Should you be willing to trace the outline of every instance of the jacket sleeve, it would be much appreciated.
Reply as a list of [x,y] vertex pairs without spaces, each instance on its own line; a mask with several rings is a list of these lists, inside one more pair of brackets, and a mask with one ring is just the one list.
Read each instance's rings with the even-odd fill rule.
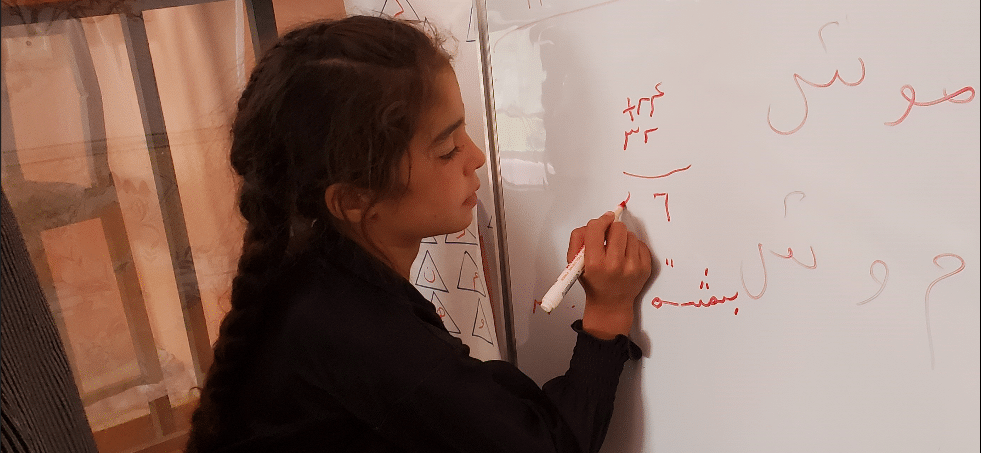
[[[413,370],[406,373],[401,384],[412,383],[405,391],[372,395],[349,395],[358,400],[353,404],[363,404],[365,399],[380,398],[384,413],[371,423],[378,434],[407,451],[526,452],[597,452],[601,446],[612,415],[613,403],[620,374],[626,359],[639,357],[640,349],[624,335],[608,341],[596,339],[581,330],[581,321],[572,324],[578,336],[568,372],[548,382],[541,388],[529,377],[508,362],[496,361],[482,362],[460,353],[459,349],[451,348],[441,351],[441,341],[418,345],[406,350],[407,354],[428,348],[430,352],[418,357],[421,370],[434,354],[441,357],[433,367],[420,374]],[[398,372],[392,369],[377,372]]]
[[583,452],[595,452],[599,450],[605,437],[611,419],[616,391],[624,363],[628,358],[636,360],[641,356],[641,349],[627,337],[621,334],[611,340],[600,340],[586,333],[582,328],[582,320],[577,320],[572,325],[578,336],[568,371],[562,376],[556,377],[543,385],[543,391],[556,406],[576,435]]
[[296,370],[296,385],[304,388],[304,404],[319,406],[337,405],[399,451],[479,452],[595,452],[600,448],[610,420],[619,377],[626,359],[639,357],[639,348],[623,335],[605,342],[582,332],[581,321],[572,324],[578,338],[567,372],[541,387],[510,363],[499,361],[482,362],[469,356],[467,346],[447,332],[432,304],[410,286],[405,288],[406,298],[394,291],[374,290],[369,286],[340,282],[329,291],[331,299],[345,303],[319,303],[321,290],[304,299],[309,304],[292,311],[292,318],[285,323],[290,340],[284,345]]

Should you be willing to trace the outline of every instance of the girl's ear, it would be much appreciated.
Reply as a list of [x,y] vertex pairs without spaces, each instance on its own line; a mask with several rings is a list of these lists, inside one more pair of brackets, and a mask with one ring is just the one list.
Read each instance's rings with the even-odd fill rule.
[[356,188],[344,183],[336,183],[327,187],[324,195],[326,205],[329,211],[335,218],[340,219],[353,224],[360,223],[364,220],[369,204],[370,197],[367,196],[363,190]]

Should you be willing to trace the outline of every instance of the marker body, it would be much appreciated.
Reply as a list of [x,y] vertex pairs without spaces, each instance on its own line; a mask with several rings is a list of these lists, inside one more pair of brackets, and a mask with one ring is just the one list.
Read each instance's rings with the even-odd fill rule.
[[566,267],[552,286],[543,297],[541,306],[547,312],[551,312],[561,301],[564,296],[571,288],[583,271],[584,267],[584,245],[572,261]]
[[[556,281],[543,297],[541,306],[545,311],[550,313],[561,301],[582,273],[584,269],[584,254],[585,246],[583,246],[571,262],[566,267],[559,276]],[[614,221],[619,221],[625,205],[623,201],[614,211]]]

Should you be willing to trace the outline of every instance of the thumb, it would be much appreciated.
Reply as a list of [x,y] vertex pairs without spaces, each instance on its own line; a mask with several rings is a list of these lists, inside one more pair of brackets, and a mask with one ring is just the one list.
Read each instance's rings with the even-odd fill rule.
[[583,247],[585,242],[585,227],[581,227],[574,229],[570,235],[569,247],[567,251],[567,262],[571,262]]

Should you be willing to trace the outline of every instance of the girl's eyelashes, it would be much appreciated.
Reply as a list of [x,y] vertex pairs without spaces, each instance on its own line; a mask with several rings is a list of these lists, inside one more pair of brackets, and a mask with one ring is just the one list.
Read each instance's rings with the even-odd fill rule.
[[438,157],[441,159],[446,160],[450,160],[457,155],[461,148],[457,146],[448,152],[444,153]]

